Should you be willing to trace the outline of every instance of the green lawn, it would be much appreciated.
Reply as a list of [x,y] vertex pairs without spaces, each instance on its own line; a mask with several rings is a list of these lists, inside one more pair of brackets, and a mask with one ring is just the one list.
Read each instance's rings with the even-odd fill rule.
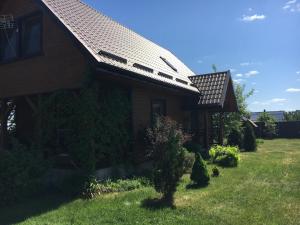
[[42,225],[47,224],[52,225],[61,224],[65,225],[76,224],[88,225],[93,224],[164,224],[178,224],[182,225],[189,224],[211,224],[216,225],[226,224],[230,225],[239,224],[276,224],[281,225],[300,224],[300,140],[291,140],[281,139],[263,142],[260,146],[257,153],[241,153],[241,161],[238,168],[228,169],[221,169],[221,176],[217,178],[212,178],[210,185],[204,189],[185,189],[189,179],[186,175],[176,195],[176,209],[164,208],[145,208],[142,203],[145,199],[159,197],[151,187],[124,193],[106,195],[90,201],[78,199],[70,200],[55,196],[47,196],[8,208],[0,209],[0,224],[31,224]]

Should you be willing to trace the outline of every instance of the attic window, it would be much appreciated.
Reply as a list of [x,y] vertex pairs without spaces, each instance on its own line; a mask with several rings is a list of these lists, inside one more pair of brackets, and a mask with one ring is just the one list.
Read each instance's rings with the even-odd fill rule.
[[147,72],[152,73],[154,72],[154,70],[150,68],[137,63],[135,63],[134,62],[133,67],[143,70]]
[[183,84],[188,85],[188,82],[181,79],[176,78],[176,81]]
[[176,72],[177,72],[177,69],[165,58],[164,57],[160,57],[168,66]]
[[126,64],[127,64],[127,59],[121,57],[105,51],[101,50],[100,50],[98,54],[105,57],[121,63]]
[[167,74],[160,72],[158,72],[158,75],[165,78],[173,80],[173,77]]

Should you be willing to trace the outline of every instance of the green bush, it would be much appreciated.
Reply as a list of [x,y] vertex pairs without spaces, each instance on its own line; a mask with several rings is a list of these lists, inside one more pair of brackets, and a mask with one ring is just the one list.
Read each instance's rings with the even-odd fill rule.
[[208,151],[199,144],[193,141],[189,141],[185,143],[184,146],[189,152],[198,153],[200,153],[202,157],[202,158],[206,159],[210,158],[209,157]]
[[224,167],[236,167],[238,164],[240,158],[239,155],[239,151],[238,147],[228,146],[225,147],[225,146],[216,145],[211,148],[209,152],[212,162]]
[[261,113],[257,120],[263,123],[262,132],[262,136],[265,138],[274,138],[276,135],[277,134],[276,125],[275,121],[276,121],[274,117],[265,111]]
[[235,128],[232,128],[227,138],[227,144],[231,146],[238,146],[240,149],[242,146],[242,132],[239,130]]
[[91,199],[103,194],[118,192],[123,192],[138,189],[147,186],[151,185],[150,184],[149,180],[146,178],[137,178],[127,179],[109,180],[111,179],[101,182],[97,182],[96,178],[92,178],[87,182],[85,183],[83,193],[82,191],[82,196],[87,199]]
[[186,136],[183,132],[180,126],[174,121],[168,118],[161,117],[157,119],[153,127],[148,129],[147,135],[151,145],[150,148],[150,153],[152,157],[154,162],[153,169],[153,178],[154,186],[156,191],[163,194],[163,201],[168,205],[173,205],[174,199],[174,195],[176,191],[177,187],[182,176],[184,171],[184,151],[183,144],[186,140]]
[[195,153],[195,161],[192,169],[192,173],[190,177],[190,178],[196,185],[201,186],[207,185],[210,179],[210,177],[208,173],[205,161],[204,161],[199,153]]
[[37,149],[33,148],[28,148],[14,141],[11,151],[0,152],[0,205],[4,205],[12,203],[32,194],[34,194],[41,190],[43,186],[42,178],[46,171],[47,167],[47,163],[43,159],[42,155]]
[[195,153],[189,152],[186,150],[184,152],[184,173],[190,173],[192,169],[195,159]]
[[257,149],[256,139],[252,125],[248,122],[246,122],[244,132],[244,147],[245,151],[256,151]]
[[217,167],[213,167],[212,170],[212,176],[216,177],[220,175],[220,172],[218,168]]

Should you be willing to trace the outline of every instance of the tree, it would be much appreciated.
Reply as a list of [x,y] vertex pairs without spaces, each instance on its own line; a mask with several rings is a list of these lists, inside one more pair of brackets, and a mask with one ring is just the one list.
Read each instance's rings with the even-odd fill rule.
[[238,146],[240,149],[242,146],[242,134],[239,130],[234,127],[230,132],[227,139],[227,144],[231,146]]
[[244,138],[244,147],[245,151],[256,151],[257,148],[256,139],[252,125],[248,122],[245,123]]
[[192,171],[190,178],[197,186],[202,186],[207,185],[210,179],[210,177],[208,173],[205,161],[204,161],[199,153],[195,153],[195,161],[193,166]]
[[276,127],[275,118],[268,113],[264,110],[264,112],[262,112],[258,118],[258,121],[263,123],[263,127],[262,132],[263,132],[262,134],[264,138],[273,138],[276,134]]
[[284,113],[284,117],[286,121],[300,121],[300,110],[296,110],[298,111],[286,112]]
[[212,69],[215,74],[217,72],[217,68],[215,64],[212,64]]
[[253,95],[254,91],[254,89],[249,90],[251,91],[245,92],[246,85],[235,84],[235,94],[237,102],[238,108],[238,112],[230,113],[226,113],[224,119],[224,125],[225,123],[224,130],[225,136],[228,136],[231,131],[231,130],[235,129],[239,131],[240,132],[242,132],[242,123],[243,117],[249,118],[250,117],[250,113],[247,109],[247,104],[246,100],[251,96]]
[[184,168],[184,152],[183,143],[187,140],[187,136],[183,133],[181,128],[176,122],[168,118],[160,117],[156,121],[153,127],[147,130],[147,137],[150,142],[150,155],[152,156],[154,163],[153,167],[154,186],[156,191],[163,194],[162,200],[169,205],[173,205],[174,199],[174,195],[176,191],[177,186],[183,174]]

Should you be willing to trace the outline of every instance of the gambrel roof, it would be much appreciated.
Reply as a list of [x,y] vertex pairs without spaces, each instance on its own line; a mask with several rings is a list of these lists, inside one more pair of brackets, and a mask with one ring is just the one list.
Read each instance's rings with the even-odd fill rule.
[[188,77],[195,74],[189,68],[167,49],[163,48],[158,45],[116,22],[82,2],[78,0],[40,0],[57,18],[80,42],[99,63],[102,63],[132,72],[139,76],[168,84],[169,85],[180,87],[198,93],[198,89],[194,87]]

